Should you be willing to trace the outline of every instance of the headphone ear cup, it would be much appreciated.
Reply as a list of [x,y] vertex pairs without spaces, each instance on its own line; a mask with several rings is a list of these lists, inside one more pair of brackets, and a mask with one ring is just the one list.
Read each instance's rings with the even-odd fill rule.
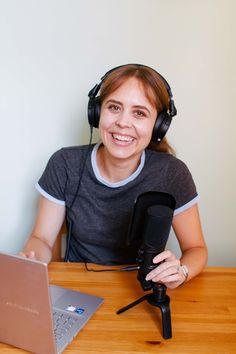
[[100,97],[98,96],[96,97],[90,97],[88,103],[88,119],[90,126],[95,127],[93,128],[98,128],[99,124],[100,114]]
[[172,118],[167,112],[163,111],[158,114],[153,130],[152,137],[151,141],[155,142],[159,141],[159,142],[163,139],[169,128],[172,120]]

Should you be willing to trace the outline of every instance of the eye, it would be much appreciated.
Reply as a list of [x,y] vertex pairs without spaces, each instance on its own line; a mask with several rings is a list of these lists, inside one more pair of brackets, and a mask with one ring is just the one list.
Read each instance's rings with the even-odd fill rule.
[[137,118],[141,118],[146,117],[146,113],[145,112],[141,110],[138,110],[134,112],[134,114]]
[[118,105],[114,104],[110,104],[109,106],[108,104],[108,109],[112,112],[116,113],[120,111],[120,107]]

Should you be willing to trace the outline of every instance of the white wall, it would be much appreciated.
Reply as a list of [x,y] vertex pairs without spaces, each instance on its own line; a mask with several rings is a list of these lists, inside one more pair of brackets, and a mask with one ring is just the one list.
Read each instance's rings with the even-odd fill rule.
[[[236,27],[234,19],[236,4],[234,0],[88,0],[4,0],[0,1],[0,116],[1,121],[0,140],[0,160],[1,164],[0,183],[0,214],[1,228],[0,249],[9,252],[17,252],[22,246],[31,229],[36,211],[37,195],[34,186],[52,152],[63,146],[88,142],[89,132],[86,115],[87,93],[106,71],[115,66],[130,62],[138,62],[152,66],[163,74],[171,84],[179,115],[174,120],[169,137],[176,149],[179,157],[185,161],[193,173],[201,198],[200,206],[204,231],[209,250],[209,265],[236,265],[235,211],[236,151],[235,144],[236,128],[235,79],[236,47],[235,35]],[[173,235],[170,240],[170,246],[177,250]]]

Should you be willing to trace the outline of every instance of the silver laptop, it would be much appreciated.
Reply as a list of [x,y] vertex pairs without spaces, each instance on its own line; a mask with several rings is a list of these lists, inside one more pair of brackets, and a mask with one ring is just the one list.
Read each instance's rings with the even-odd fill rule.
[[16,256],[0,253],[0,341],[38,354],[52,354],[61,353],[76,335],[103,302],[102,298],[71,290],[52,285],[49,286],[47,265],[41,262],[28,259]]

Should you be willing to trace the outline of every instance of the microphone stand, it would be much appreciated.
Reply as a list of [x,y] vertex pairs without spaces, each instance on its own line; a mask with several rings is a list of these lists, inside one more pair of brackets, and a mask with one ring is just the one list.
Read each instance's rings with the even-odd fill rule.
[[163,337],[164,339],[168,339],[172,337],[171,316],[169,304],[170,303],[170,299],[168,295],[166,295],[166,287],[164,284],[152,282],[152,286],[153,292],[151,293],[146,294],[128,305],[122,308],[117,311],[117,314],[120,314],[146,300],[147,302],[153,306],[158,307],[160,308],[162,315],[162,321]]
[[[166,287],[164,284],[144,280],[147,273],[146,270],[145,260],[142,259],[146,254],[143,249],[139,250],[138,264],[140,264],[137,278],[140,282],[144,291],[152,289],[152,292],[148,293],[131,303],[124,307],[120,309],[116,312],[118,315],[126,311],[144,301],[146,301],[151,305],[157,307],[161,310],[162,318],[162,322],[163,338],[168,339],[172,337],[171,315],[170,308],[170,299],[166,292]],[[149,266],[149,270],[153,269],[154,266]]]

